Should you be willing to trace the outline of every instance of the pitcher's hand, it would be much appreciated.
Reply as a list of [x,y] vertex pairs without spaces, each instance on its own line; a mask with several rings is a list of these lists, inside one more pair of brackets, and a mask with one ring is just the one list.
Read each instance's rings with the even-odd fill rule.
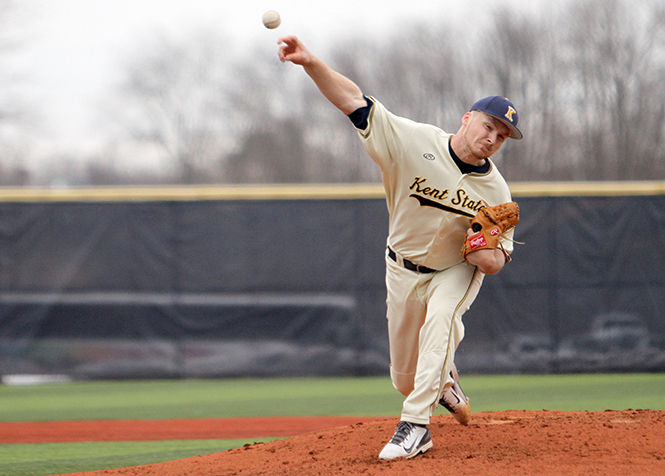
[[306,66],[312,62],[314,57],[299,39],[295,36],[287,36],[279,39],[278,44],[280,45],[278,53],[279,57],[282,62],[291,62],[298,65]]

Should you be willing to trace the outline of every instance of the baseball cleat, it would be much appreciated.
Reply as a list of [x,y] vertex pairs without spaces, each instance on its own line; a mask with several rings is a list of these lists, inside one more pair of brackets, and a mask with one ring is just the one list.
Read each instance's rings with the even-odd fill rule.
[[412,458],[421,453],[425,452],[433,446],[430,430],[426,426],[420,425],[405,421],[401,421],[397,426],[394,434],[391,440],[382,450],[379,455],[379,459],[390,460],[398,458]]
[[453,385],[449,389],[445,391],[438,403],[447,409],[460,424],[464,425],[468,425],[471,417],[471,411],[468,398],[464,393],[459,383],[459,376],[454,363],[450,374],[454,381]]

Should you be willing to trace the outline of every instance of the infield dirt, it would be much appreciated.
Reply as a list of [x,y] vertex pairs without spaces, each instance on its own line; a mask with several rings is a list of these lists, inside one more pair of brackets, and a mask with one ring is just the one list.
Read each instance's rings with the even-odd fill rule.
[[[237,423],[243,423],[243,438],[296,435],[282,440],[252,444],[219,453],[148,465],[74,474],[81,475],[213,475],[217,476],[236,475],[409,475],[413,474],[504,475],[665,475],[665,411],[627,410],[596,412],[512,411],[475,413],[469,426],[460,426],[448,415],[435,416],[430,424],[435,447],[426,453],[410,460],[381,462],[376,456],[395,430],[396,419],[350,417],[323,419],[318,418],[232,419],[223,424],[223,420],[190,420],[190,438],[238,438]],[[187,420],[153,422],[124,422],[126,430],[136,439],[180,439],[184,437]],[[117,439],[119,427],[116,422],[104,422],[103,427],[91,430],[101,440],[108,429],[108,439]],[[66,426],[60,429],[60,441],[82,441],[78,439],[66,439]],[[1,424],[0,437],[10,429]],[[56,428],[50,427],[45,432],[51,434]],[[77,437],[83,436],[79,427]],[[34,437],[39,432],[33,427]]]

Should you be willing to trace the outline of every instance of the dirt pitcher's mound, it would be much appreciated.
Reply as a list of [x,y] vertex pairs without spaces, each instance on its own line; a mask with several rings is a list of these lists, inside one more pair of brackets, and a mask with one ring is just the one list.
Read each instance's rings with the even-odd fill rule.
[[430,451],[413,459],[382,462],[376,456],[392,434],[396,423],[395,419],[378,419],[301,435],[268,443],[259,443],[215,454],[156,464],[121,469],[82,473],[88,475],[270,475],[401,475],[424,474],[501,475],[621,475],[632,474],[665,475],[665,411],[629,410],[623,411],[586,412],[510,411],[474,414],[470,426],[460,426],[448,414],[434,417],[431,427],[434,445]]

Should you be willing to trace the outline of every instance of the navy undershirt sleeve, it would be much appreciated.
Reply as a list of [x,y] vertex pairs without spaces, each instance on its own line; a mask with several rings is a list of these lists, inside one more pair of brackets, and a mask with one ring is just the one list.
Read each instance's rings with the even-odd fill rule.
[[374,103],[366,96],[362,96],[365,98],[367,105],[359,108],[347,115],[347,116],[355,126],[357,129],[363,130],[367,128],[368,124],[369,114]]

